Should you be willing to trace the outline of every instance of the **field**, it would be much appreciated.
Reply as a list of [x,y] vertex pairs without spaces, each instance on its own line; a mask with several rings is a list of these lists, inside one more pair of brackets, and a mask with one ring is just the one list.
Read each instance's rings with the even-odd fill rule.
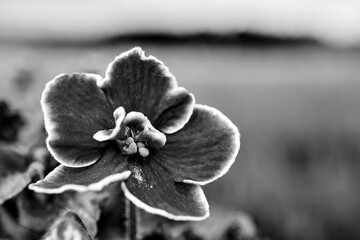
[[273,239],[357,239],[360,235],[357,225],[360,219],[360,192],[358,186],[360,178],[360,81],[360,51],[336,50],[309,44],[290,46],[253,46],[205,44],[173,44],[131,43],[124,42],[120,44],[73,46],[55,45],[0,45],[0,99],[6,100],[26,117],[27,124],[19,139],[21,145],[29,145],[42,125],[42,114],[39,102],[45,83],[61,73],[93,72],[103,75],[108,64],[120,53],[140,44],[147,54],[155,56],[166,64],[177,78],[179,85],[186,88],[195,95],[197,103],[216,107],[231,119],[240,130],[242,144],[237,160],[227,175],[204,189],[211,203],[247,212],[251,215],[262,232]]

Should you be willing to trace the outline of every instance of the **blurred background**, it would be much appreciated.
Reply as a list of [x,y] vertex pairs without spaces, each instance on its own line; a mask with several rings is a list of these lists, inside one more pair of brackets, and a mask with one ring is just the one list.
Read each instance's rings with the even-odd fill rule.
[[253,218],[261,234],[275,240],[290,239],[360,239],[360,180],[360,3],[355,0],[308,0],[238,1],[234,0],[210,1],[201,0],[185,1],[146,0],[96,1],[86,0],[64,1],[41,1],[1,0],[0,8],[0,100],[5,100],[24,115],[26,124],[18,140],[20,145],[29,145],[43,124],[43,119],[39,101],[46,83],[60,73],[93,72],[103,75],[108,64],[119,54],[135,46],[141,46],[148,55],[153,55],[164,62],[176,77],[179,84],[194,93],[197,102],[218,108],[238,126],[242,135],[240,152],[235,163],[226,176],[204,188],[210,203],[245,212]]

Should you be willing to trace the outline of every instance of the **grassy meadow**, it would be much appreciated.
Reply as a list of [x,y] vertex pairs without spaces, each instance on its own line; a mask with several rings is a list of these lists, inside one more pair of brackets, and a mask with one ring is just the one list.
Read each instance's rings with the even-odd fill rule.
[[174,44],[130,43],[124,42],[120,44],[92,45],[0,45],[0,99],[4,99],[23,114],[27,123],[18,139],[21,145],[30,145],[43,123],[39,100],[45,84],[60,73],[93,72],[103,75],[109,63],[120,53],[139,44],[148,55],[153,55],[164,62],[176,77],[179,84],[194,94],[198,103],[216,107],[231,119],[240,130],[242,146],[236,161],[229,173],[219,180],[204,188],[210,202],[246,212],[251,215],[262,232],[273,239],[355,239],[360,237],[360,231],[357,226],[360,220],[360,193],[359,189],[360,175],[360,51],[336,50],[310,44],[291,46],[253,46],[205,44]]

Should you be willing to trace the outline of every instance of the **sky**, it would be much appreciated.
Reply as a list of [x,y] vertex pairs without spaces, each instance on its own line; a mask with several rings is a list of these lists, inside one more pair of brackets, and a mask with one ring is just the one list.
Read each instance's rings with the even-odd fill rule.
[[202,33],[223,34],[240,33],[245,31],[284,37],[300,37],[313,38],[330,45],[342,47],[360,46],[360,1],[352,0],[255,0],[248,1],[240,0],[223,0],[219,1],[197,0],[136,0],[105,0],[101,1],[89,0],[34,0],[30,1],[20,0],[1,0],[0,5],[0,41],[69,41],[100,40],[112,37],[133,34],[160,33],[181,35]]

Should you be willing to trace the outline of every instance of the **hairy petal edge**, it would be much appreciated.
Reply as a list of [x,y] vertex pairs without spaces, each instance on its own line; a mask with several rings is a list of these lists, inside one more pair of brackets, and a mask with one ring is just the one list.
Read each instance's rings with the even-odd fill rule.
[[58,162],[69,167],[81,167],[88,166],[96,162],[101,156],[103,149],[106,145],[93,139],[93,135],[98,131],[102,129],[109,129],[115,125],[114,120],[112,116],[113,110],[102,90],[98,88],[96,83],[101,76],[93,74],[75,74],[71,75],[61,74],[47,84],[43,92],[41,101],[42,109],[44,113],[45,127],[48,134],[47,143],[48,149]]
[[116,149],[110,149],[94,164],[86,167],[78,168],[73,168],[60,165],[47,175],[44,179],[29,185],[29,189],[42,193],[48,193],[52,194],[57,193],[61,193],[68,190],[74,190],[79,192],[92,191],[98,191],[111,183],[125,180],[130,176],[131,172],[127,170],[127,159],[119,154]]
[[172,172],[176,181],[181,182],[200,185],[204,185],[218,179],[226,173],[234,162],[238,153],[240,146],[240,135],[236,126],[223,114],[217,109],[210,107],[196,104],[194,110],[193,114],[188,123],[179,131],[173,134],[167,136],[167,144],[159,151],[154,152],[153,157],[161,165]]
[[200,186],[196,185],[183,183],[174,181],[170,172],[165,169],[156,161],[153,160],[150,155],[146,161],[140,161],[133,159],[129,165],[129,169],[132,173],[128,179],[121,184],[126,197],[138,207],[143,209],[149,213],[156,214],[175,220],[203,220],[209,216],[209,206],[203,191]]

